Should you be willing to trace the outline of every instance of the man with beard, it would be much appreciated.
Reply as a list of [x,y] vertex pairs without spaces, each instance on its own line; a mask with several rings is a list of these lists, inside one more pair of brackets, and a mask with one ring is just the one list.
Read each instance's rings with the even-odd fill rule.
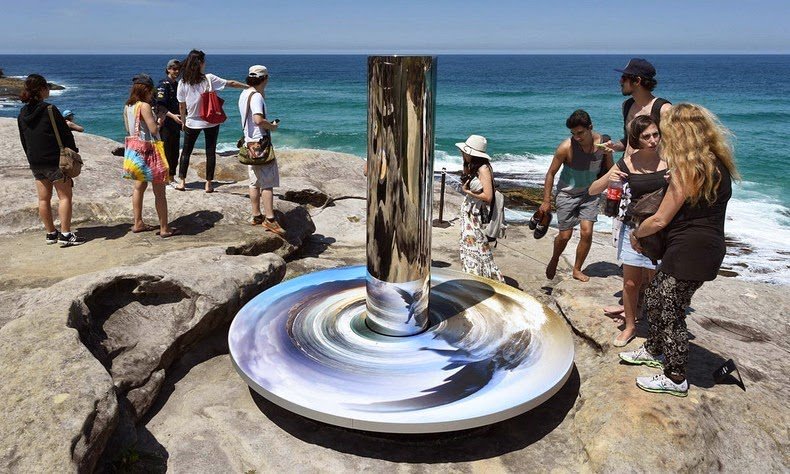
[[636,116],[645,115],[650,115],[654,122],[660,127],[660,116],[671,107],[671,103],[665,99],[654,96],[652,92],[657,84],[655,77],[656,71],[653,65],[644,58],[632,58],[624,69],[614,69],[621,73],[620,84],[622,95],[631,97],[622,104],[622,109],[624,124],[624,137],[618,142],[609,141],[605,144],[613,151],[624,151],[624,157],[630,155],[633,151],[627,144],[627,127]]

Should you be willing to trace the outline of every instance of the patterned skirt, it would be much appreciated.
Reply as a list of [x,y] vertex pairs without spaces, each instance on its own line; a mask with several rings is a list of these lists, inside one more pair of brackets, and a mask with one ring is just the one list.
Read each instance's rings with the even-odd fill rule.
[[475,212],[475,206],[462,206],[461,217],[460,258],[464,272],[504,282],[501,272],[494,262],[491,248],[486,236],[482,232],[482,226],[479,213]]

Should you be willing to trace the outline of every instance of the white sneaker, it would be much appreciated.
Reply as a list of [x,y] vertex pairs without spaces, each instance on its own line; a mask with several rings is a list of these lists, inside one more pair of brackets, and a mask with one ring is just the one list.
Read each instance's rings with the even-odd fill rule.
[[685,378],[680,384],[674,382],[664,374],[658,374],[658,375],[639,377],[636,378],[636,385],[641,389],[649,392],[658,393],[666,393],[680,397],[686,397],[688,393],[688,383]]
[[665,359],[663,355],[653,356],[647,351],[643,345],[634,351],[621,352],[619,355],[620,359],[630,364],[637,365],[645,365],[651,367],[663,369],[664,367]]

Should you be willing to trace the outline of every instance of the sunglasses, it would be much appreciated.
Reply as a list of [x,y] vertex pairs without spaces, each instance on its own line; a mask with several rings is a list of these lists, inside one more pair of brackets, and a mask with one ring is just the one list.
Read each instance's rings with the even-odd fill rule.
[[660,133],[658,132],[654,132],[652,133],[645,133],[640,135],[640,138],[643,140],[647,140],[651,138],[658,138],[660,137]]

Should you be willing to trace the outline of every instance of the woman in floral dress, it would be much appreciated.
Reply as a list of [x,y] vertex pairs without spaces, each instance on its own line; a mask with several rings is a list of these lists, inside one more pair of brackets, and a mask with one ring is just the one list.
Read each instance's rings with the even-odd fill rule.
[[464,142],[455,144],[461,152],[464,160],[461,191],[466,195],[461,207],[461,223],[460,256],[462,267],[465,272],[504,282],[502,275],[494,260],[488,237],[483,233],[483,220],[488,217],[491,204],[494,198],[494,188],[493,171],[490,164],[490,156],[486,153],[487,141],[484,137],[477,135],[472,135]]

